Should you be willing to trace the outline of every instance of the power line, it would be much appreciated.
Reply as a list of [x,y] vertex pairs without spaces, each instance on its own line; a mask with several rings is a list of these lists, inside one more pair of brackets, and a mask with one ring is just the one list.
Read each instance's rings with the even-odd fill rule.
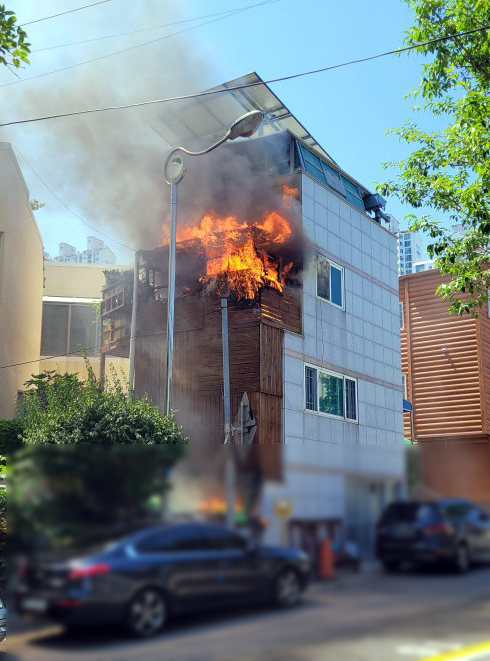
[[[70,352],[63,353],[50,356],[40,357],[35,359],[14,364],[0,366],[0,369],[4,369],[8,368],[21,366],[47,360],[51,360],[64,357],[75,356],[94,350],[100,350],[100,345],[95,345],[97,346],[88,347]],[[145,333],[141,333],[121,339],[126,342],[132,339],[137,339],[145,337],[163,334],[167,332],[167,326],[164,326]],[[179,323],[186,323],[195,319],[203,318],[212,314],[220,314],[222,310],[218,309],[184,319]],[[176,326],[180,325],[177,321]]]
[[265,0],[257,4],[248,6],[231,11],[227,14],[199,24],[150,41],[132,46],[107,54],[93,58],[88,60],[47,72],[0,85],[0,87],[4,87],[18,84],[24,82],[71,69],[90,63],[98,61],[117,55],[159,42],[164,40],[204,26],[221,20],[256,7],[282,1],[283,0]]
[[458,38],[490,29],[490,24],[483,27],[453,35],[437,38],[411,46],[353,60],[317,69],[272,79],[239,85],[232,87],[221,88],[202,92],[136,103],[77,111],[22,120],[15,120],[10,122],[0,123],[0,127],[43,121],[60,118],[115,110],[119,110],[178,101],[205,97],[244,89],[261,85],[287,81],[336,69],[381,58],[390,55],[398,54],[438,42],[445,41]]
[[64,203],[40,176],[26,158],[15,145],[13,145],[16,150],[29,167],[34,174],[38,179],[63,207],[88,227],[96,232],[100,235],[114,243],[130,250],[135,251],[132,247],[120,242],[105,234],[76,213]]
[[[256,5],[252,5],[244,7],[240,7],[210,14],[157,25],[130,31],[121,32],[79,41],[62,44],[31,50],[31,53],[39,52],[88,43],[122,36],[134,34],[147,31],[159,29],[163,27],[170,27],[181,24],[209,18],[231,14],[237,11],[247,9],[264,4],[269,4],[269,2],[261,2]],[[280,0],[272,0],[276,2]]]
[[91,7],[109,2],[111,0],[99,0],[99,1],[91,4],[69,10],[34,20],[20,24],[20,27],[22,27],[60,16],[64,15],[85,9]]

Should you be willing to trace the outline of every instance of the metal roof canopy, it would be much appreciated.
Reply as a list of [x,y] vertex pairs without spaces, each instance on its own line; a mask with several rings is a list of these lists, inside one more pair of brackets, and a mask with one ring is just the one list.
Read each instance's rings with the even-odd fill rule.
[[240,115],[251,110],[260,110],[266,115],[255,137],[261,137],[288,130],[322,157],[339,167],[332,157],[327,153],[264,82],[255,71],[246,75],[224,83],[207,91],[223,90],[223,92],[174,103],[160,116],[154,129],[172,147],[181,144],[191,147],[218,139]]

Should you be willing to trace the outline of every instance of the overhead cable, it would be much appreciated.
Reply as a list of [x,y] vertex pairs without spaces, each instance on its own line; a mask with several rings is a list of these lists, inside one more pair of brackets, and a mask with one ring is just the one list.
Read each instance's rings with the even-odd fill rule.
[[94,3],[69,10],[34,20],[20,24],[20,27],[22,27],[57,17],[75,12],[88,8],[98,5],[103,4],[111,0],[100,0]]
[[381,58],[390,55],[398,54],[435,43],[458,38],[490,29],[490,24],[483,27],[449,36],[441,37],[416,44],[411,46],[393,50],[378,54],[308,71],[267,80],[248,83],[231,87],[225,87],[191,94],[116,106],[110,106],[45,116],[21,120],[15,120],[8,122],[0,123],[0,127],[29,123],[102,112],[140,107],[205,97],[236,91],[266,84],[270,84],[287,81],[336,69]]

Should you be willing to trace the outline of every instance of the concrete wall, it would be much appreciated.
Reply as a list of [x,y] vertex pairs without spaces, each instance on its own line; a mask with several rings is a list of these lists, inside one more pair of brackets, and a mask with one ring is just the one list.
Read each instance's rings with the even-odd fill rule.
[[39,371],[38,363],[40,342],[43,286],[43,249],[41,236],[29,207],[29,193],[12,148],[8,143],[0,143],[0,347],[0,366],[29,361],[36,361],[25,365],[0,369],[0,418],[14,418],[16,394],[30,375]]
[[[279,523],[273,514],[273,500],[288,496],[293,502],[293,517],[308,520],[331,518],[341,518],[349,529],[368,529],[386,502],[399,492],[404,474],[402,403],[396,237],[360,212],[346,201],[304,174],[302,185],[303,226],[318,252],[344,268],[345,284],[345,311],[316,296],[316,267],[313,263],[303,277],[303,338],[286,332],[284,343],[284,431],[286,478],[284,485],[268,485],[264,500],[265,514],[270,521],[268,535],[276,536]],[[305,410],[304,363],[356,378],[358,389],[358,424]]]

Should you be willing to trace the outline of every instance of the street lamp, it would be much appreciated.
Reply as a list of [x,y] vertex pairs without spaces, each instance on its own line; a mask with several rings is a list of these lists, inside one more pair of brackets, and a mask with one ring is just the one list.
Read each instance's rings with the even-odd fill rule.
[[243,115],[234,121],[224,137],[206,149],[197,152],[193,152],[181,146],[173,149],[167,157],[164,168],[164,178],[171,188],[171,224],[169,254],[168,281],[167,345],[167,379],[165,409],[166,416],[171,413],[172,378],[173,368],[174,315],[175,283],[176,241],[177,212],[178,198],[178,185],[182,180],[186,172],[182,158],[176,154],[181,152],[189,156],[199,156],[207,154],[228,140],[233,140],[239,137],[249,137],[259,128],[264,116],[261,111],[253,110]]

